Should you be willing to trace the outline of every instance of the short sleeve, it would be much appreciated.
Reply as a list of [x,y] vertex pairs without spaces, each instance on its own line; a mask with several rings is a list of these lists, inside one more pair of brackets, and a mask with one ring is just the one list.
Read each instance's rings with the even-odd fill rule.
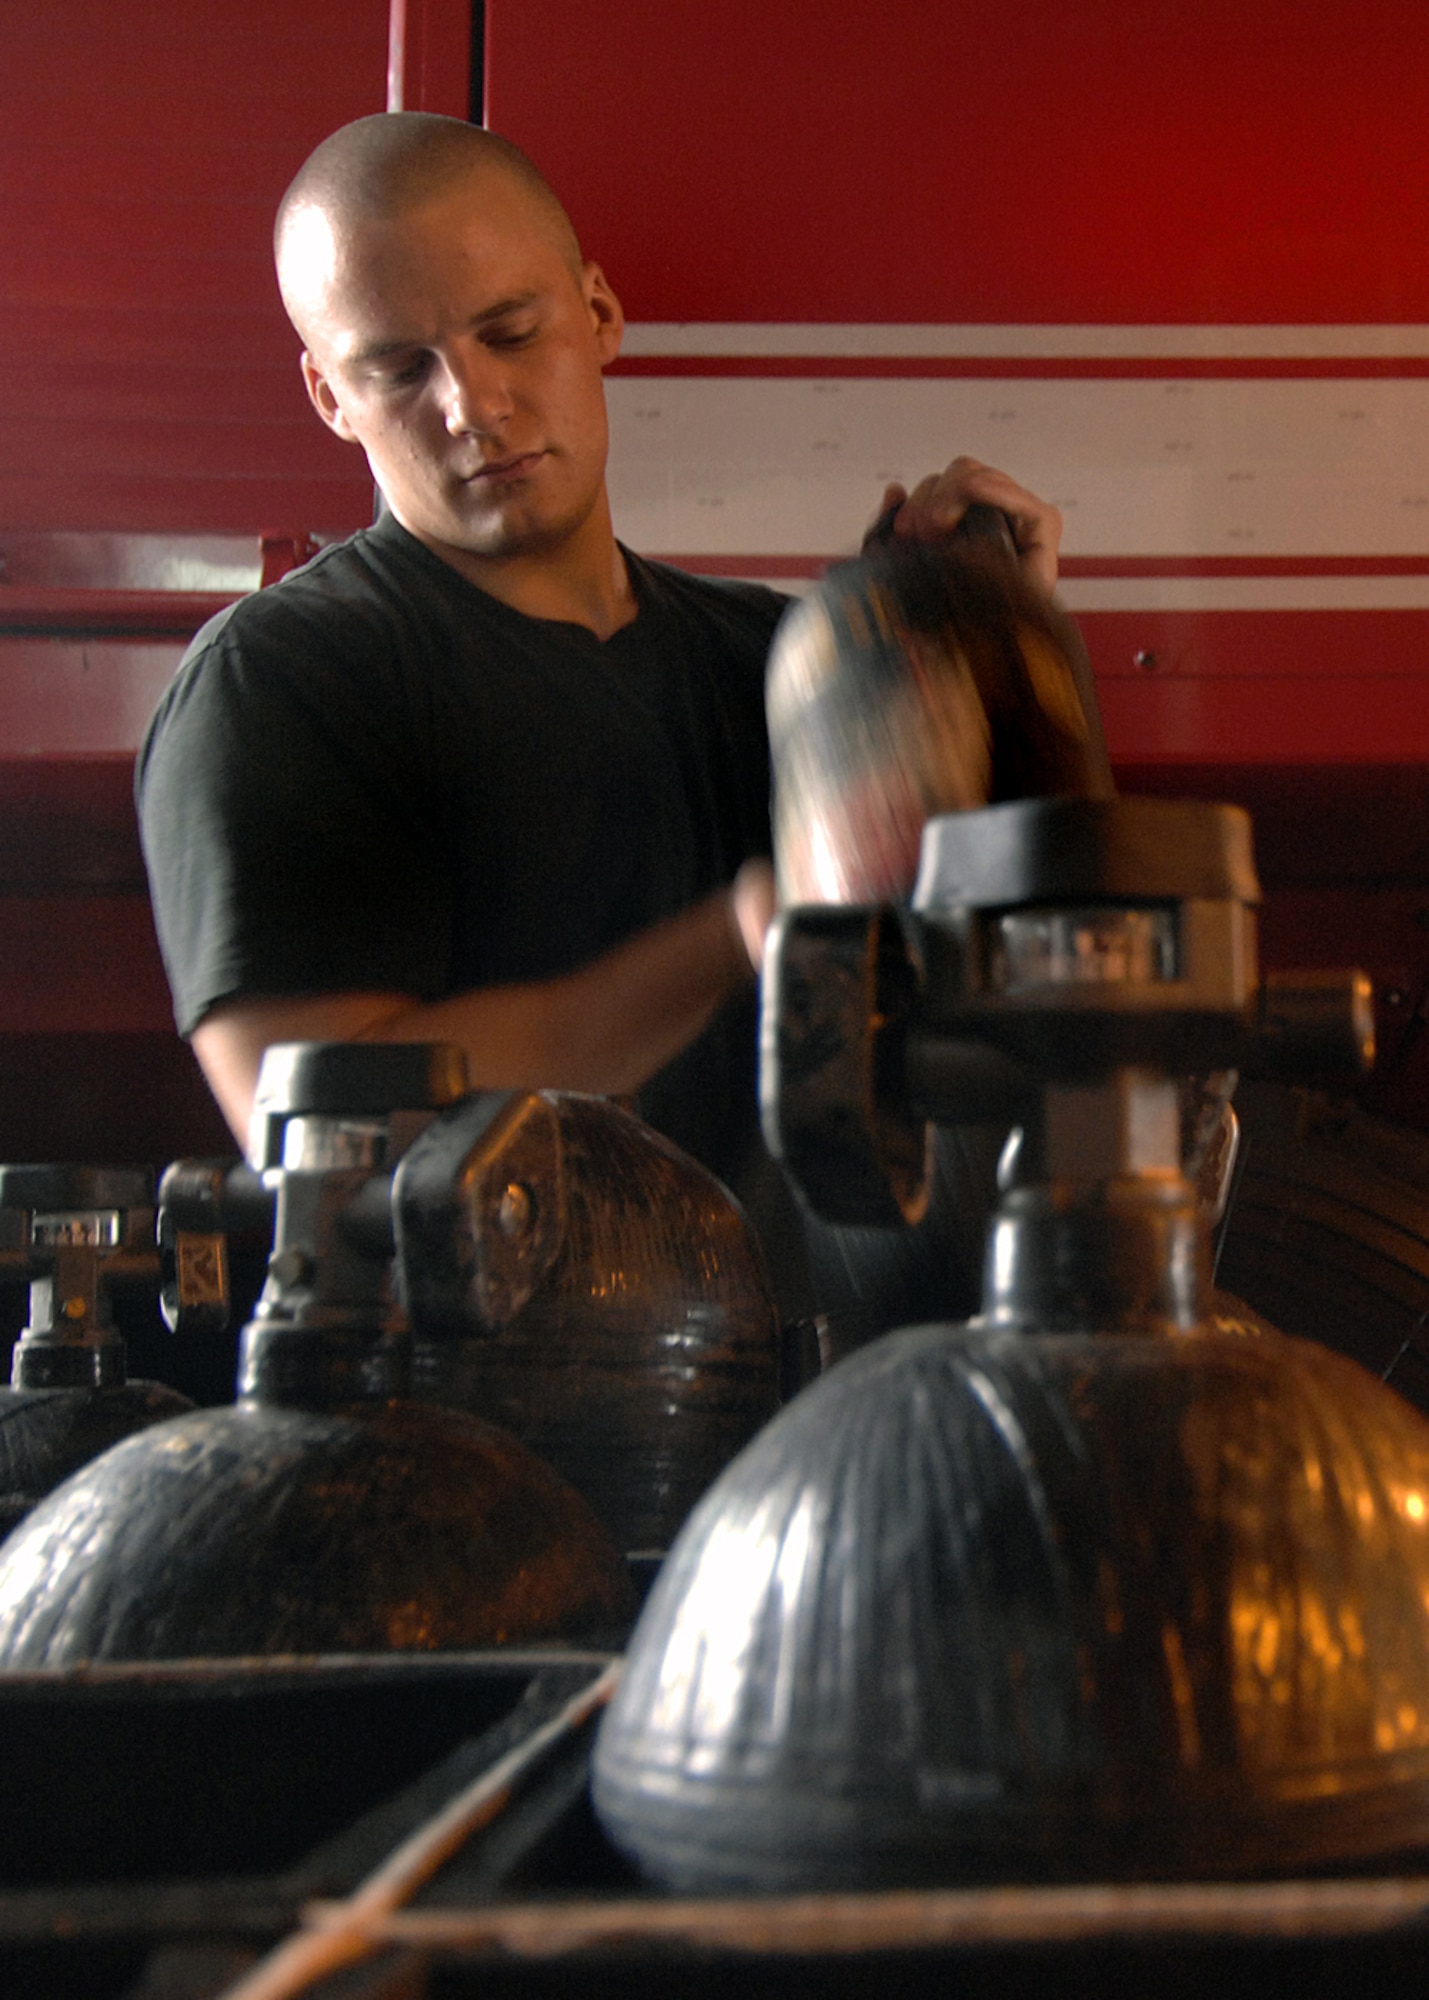
[[246,600],[199,635],[159,707],[140,753],[135,785],[156,926],[180,1031],[188,1035],[214,1003],[228,997],[389,990],[426,998],[442,988],[451,928],[449,870],[421,799],[420,759],[400,678],[381,659],[257,599]]

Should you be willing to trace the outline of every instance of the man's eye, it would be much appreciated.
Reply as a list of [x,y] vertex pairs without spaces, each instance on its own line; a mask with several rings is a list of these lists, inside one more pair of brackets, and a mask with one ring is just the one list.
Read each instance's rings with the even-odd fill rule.
[[405,360],[388,364],[380,372],[380,378],[387,386],[400,387],[411,386],[422,379],[427,369],[427,357],[418,355]]
[[500,349],[522,346],[534,338],[538,329],[534,323],[519,322],[499,324],[486,330],[484,340],[489,347]]

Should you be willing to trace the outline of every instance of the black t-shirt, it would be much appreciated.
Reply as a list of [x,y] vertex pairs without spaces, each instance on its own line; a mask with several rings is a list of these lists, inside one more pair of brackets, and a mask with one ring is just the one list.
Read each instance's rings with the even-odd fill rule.
[[[627,555],[639,615],[604,643],[580,626],[529,618],[488,597],[387,517],[213,620],[197,635],[155,716],[140,754],[136,786],[157,929],[183,1034],[222,998],[388,989],[431,1000],[492,983],[548,977],[572,969],[730,880],[744,859],[769,852],[769,771],[763,700],[765,653],[786,600],[762,587],[701,579]],[[755,1115],[752,1010],[736,1006],[641,1098],[644,1114],[720,1172]]]

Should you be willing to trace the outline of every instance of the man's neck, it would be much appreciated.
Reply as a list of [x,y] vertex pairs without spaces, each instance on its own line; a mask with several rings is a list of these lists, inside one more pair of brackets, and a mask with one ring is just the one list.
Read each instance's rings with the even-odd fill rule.
[[636,618],[638,605],[623,555],[607,522],[604,533],[589,534],[557,553],[489,557],[418,535],[433,552],[481,590],[527,616],[576,624],[585,627],[603,641]]

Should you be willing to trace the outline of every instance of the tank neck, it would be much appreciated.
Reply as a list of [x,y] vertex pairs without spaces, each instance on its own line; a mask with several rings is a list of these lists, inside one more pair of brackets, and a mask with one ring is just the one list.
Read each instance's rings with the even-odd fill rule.
[[300,1323],[259,1315],[242,1330],[236,1393],[243,1402],[321,1411],[407,1397],[411,1382],[412,1344],[405,1323],[365,1323],[356,1315],[340,1314],[323,1324],[311,1314]]
[[262,1297],[241,1338],[237,1394],[246,1402],[323,1409],[406,1396],[410,1381],[411,1338],[408,1316],[396,1292],[392,1264],[389,1179],[362,1165],[338,1168],[322,1166],[272,1169],[265,1176],[275,1191],[275,1244]]
[[1202,1322],[1211,1290],[1209,1231],[1194,1188],[1181,1170],[1179,1100],[1175,1082],[1155,1072],[1126,1068],[1094,1082],[1054,1085],[1045,1092],[1040,1111],[1005,1158],[1000,1206],[989,1231],[979,1326],[1044,1332],[1167,1334],[1189,1332]]

